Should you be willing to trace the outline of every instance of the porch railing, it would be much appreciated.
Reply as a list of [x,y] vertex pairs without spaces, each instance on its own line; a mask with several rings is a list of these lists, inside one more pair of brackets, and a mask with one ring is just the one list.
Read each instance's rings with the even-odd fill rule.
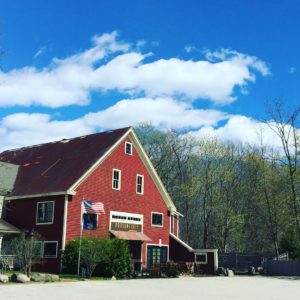
[[14,268],[15,256],[16,255],[1,255],[0,258],[0,272],[2,272],[8,270],[12,270]]

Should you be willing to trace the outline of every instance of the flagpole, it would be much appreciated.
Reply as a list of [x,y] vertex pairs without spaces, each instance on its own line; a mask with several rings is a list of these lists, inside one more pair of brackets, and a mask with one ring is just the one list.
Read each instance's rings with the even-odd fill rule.
[[81,225],[80,232],[80,239],[79,244],[78,259],[77,274],[79,277],[80,273],[80,267],[81,251],[82,240],[83,224],[83,211],[82,206],[83,208],[83,202],[84,196],[81,202],[81,206],[80,219],[80,227]]

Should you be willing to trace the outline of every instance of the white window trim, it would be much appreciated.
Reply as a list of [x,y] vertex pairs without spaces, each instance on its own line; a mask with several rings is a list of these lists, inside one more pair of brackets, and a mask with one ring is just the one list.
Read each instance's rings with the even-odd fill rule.
[[[151,212],[151,226],[154,227],[158,227],[162,228],[164,223],[164,214],[159,212]],[[153,214],[157,214],[162,215],[162,225],[157,225],[152,223],[153,219],[152,216],[153,218]]]
[[[43,258],[57,258],[58,246],[58,241],[44,241],[43,244]],[[44,245],[48,243],[56,243],[56,251],[55,256],[45,256],[44,253]]]
[[[143,195],[144,193],[144,175],[138,174],[136,176],[136,194]],[[138,177],[141,177],[142,179],[142,185],[141,190],[142,190],[140,194],[138,191]]]
[[[121,170],[113,168],[112,173],[112,189],[115,190],[121,190]],[[114,188],[114,173],[116,170],[119,174],[119,183],[118,188]]]
[[[143,215],[141,214],[137,214],[125,212],[115,211],[110,211],[110,217],[109,230],[111,230],[111,224],[112,222],[125,223],[135,224],[142,225],[142,233],[143,231]],[[114,220],[113,215],[119,216],[126,217],[126,219],[115,219]],[[139,218],[140,220],[141,221],[129,220],[127,219],[131,217],[135,218]]]
[[[41,202],[37,202],[36,209],[36,225],[48,225],[53,224],[54,220],[55,206],[55,201],[39,201]],[[40,203],[53,203],[53,208],[52,221],[50,222],[46,222],[38,223],[38,207]]]
[[[198,252],[200,253],[195,253],[195,263],[198,264],[207,264],[207,253],[203,252]],[[205,255],[206,260],[202,262],[203,261],[200,262],[196,261],[196,256],[198,255]]]
[[[125,142],[125,154],[127,155],[131,155],[132,157],[132,153],[133,151],[132,150],[133,146],[131,142]],[[128,144],[131,145],[131,152],[129,153],[126,152],[126,149]]]
[[146,253],[145,266],[147,266],[148,249],[148,246],[154,246],[163,247],[167,247],[167,262],[169,262],[169,245],[167,244],[157,244],[147,243],[146,246]]

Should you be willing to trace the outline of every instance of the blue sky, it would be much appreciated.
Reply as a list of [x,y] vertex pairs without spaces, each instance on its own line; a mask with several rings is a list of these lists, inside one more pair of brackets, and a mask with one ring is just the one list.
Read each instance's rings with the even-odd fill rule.
[[[2,69],[0,75],[0,127],[1,149],[11,148],[136,124],[143,122],[150,122],[159,128],[174,128],[178,130],[192,132],[193,136],[216,135],[221,139],[255,143],[261,124],[260,120],[265,119],[265,102],[281,97],[291,106],[299,103],[299,82],[300,76],[299,56],[300,1],[283,1],[272,0],[260,1],[212,1],[178,1],[93,1],[89,0],[65,1],[2,0],[0,6],[0,45],[5,52],[0,61]],[[274,139],[273,134],[264,129],[266,142]]]

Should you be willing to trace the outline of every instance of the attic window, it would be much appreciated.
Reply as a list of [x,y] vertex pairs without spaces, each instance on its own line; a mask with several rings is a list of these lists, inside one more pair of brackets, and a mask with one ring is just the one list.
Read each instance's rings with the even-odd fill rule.
[[125,142],[125,153],[128,155],[132,155],[132,144],[129,142]]

